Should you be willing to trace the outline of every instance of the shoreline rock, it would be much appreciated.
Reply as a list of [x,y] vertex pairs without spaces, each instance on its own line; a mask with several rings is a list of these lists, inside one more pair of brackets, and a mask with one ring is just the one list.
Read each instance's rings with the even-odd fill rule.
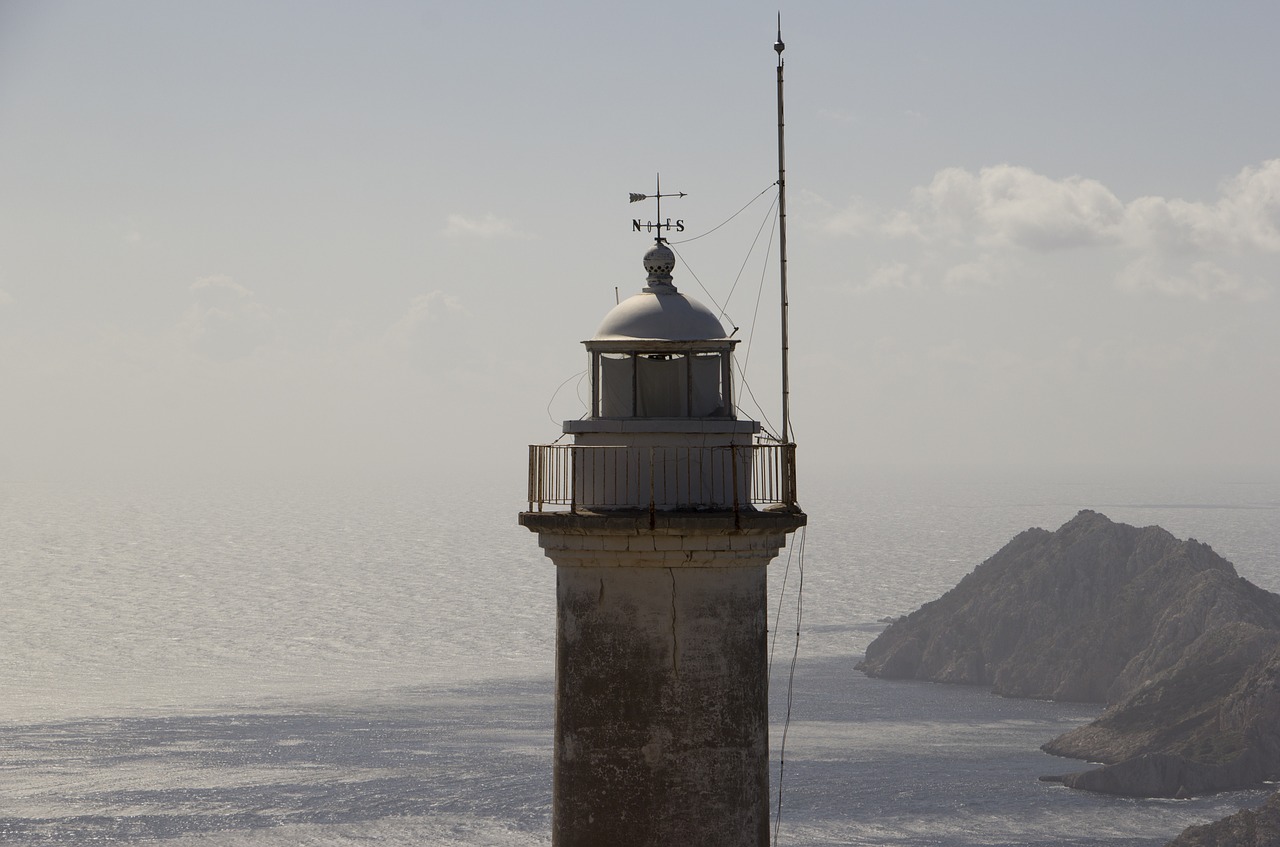
[[1280,792],[1276,792],[1256,809],[1246,809],[1214,823],[1189,827],[1165,847],[1273,847],[1280,844]]

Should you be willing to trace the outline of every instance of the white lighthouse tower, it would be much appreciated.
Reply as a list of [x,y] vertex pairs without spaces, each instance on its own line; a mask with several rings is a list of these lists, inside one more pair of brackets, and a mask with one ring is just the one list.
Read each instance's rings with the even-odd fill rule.
[[766,568],[793,531],[807,522],[796,501],[794,444],[759,440],[760,424],[735,415],[731,358],[735,344],[712,311],[676,290],[671,277],[675,254],[661,239],[644,255],[647,285],[610,311],[586,346],[590,362],[591,408],[588,417],[563,424],[574,443],[530,447],[529,510],[519,515],[557,569],[556,694],[554,756],[553,843],[558,847],[767,846],[769,814]]

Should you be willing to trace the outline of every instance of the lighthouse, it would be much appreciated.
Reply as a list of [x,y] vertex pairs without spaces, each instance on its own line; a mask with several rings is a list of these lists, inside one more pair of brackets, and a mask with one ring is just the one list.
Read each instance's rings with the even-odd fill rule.
[[572,443],[530,446],[528,510],[519,514],[557,570],[553,838],[556,847],[767,846],[769,814],[767,631],[767,569],[789,534],[807,522],[796,498],[795,445],[784,439],[761,439],[761,424],[736,414],[732,360],[735,344],[714,312],[678,290],[673,279],[674,253],[660,236],[644,255],[644,287],[608,312],[586,346],[592,395],[588,415],[562,425]]

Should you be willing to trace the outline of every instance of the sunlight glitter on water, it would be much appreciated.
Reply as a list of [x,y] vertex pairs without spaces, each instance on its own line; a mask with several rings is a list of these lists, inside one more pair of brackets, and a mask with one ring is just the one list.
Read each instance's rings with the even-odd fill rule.
[[[241,845],[395,843],[522,845],[548,843],[554,569],[514,518],[521,505],[479,490],[447,500],[430,498],[430,484],[67,488],[0,485],[0,644],[0,688],[5,695],[0,721],[0,840],[14,845],[174,839],[168,843],[233,847]],[[1003,700],[975,689],[866,680],[852,666],[888,616],[900,615],[941,594],[1019,531],[1037,525],[1054,529],[1084,507],[1100,508],[1114,518],[1208,541],[1250,579],[1270,589],[1280,588],[1280,486],[1267,487],[920,483],[892,481],[808,485],[804,610],[794,721],[789,729],[783,831],[785,844],[1161,844],[1186,825],[1220,817],[1261,798],[1253,792],[1175,804],[1098,798],[1035,781],[1081,766],[1040,754],[1038,744],[1097,714],[1091,707]],[[788,573],[785,556],[770,571],[772,629],[779,633],[773,665],[773,741],[778,744],[794,630],[798,561]]]

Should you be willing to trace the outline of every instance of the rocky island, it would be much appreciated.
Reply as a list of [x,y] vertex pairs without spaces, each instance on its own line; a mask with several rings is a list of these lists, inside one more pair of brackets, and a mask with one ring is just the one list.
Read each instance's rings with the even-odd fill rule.
[[[1158,526],[1139,528],[1114,522],[1098,512],[1083,511],[1054,532],[1034,528],[1021,533],[939,599],[892,623],[869,647],[859,668],[870,676],[985,685],[1001,695],[1106,704],[1102,716],[1043,745],[1048,753],[1103,763],[1099,768],[1052,778],[1073,788],[1140,797],[1180,797],[1259,786],[1280,776],[1280,597],[1243,580],[1228,561],[1195,539],[1180,540]],[[1275,798],[1246,821],[1252,827],[1276,818]],[[1225,841],[1186,841],[1190,844],[1237,843]]]

